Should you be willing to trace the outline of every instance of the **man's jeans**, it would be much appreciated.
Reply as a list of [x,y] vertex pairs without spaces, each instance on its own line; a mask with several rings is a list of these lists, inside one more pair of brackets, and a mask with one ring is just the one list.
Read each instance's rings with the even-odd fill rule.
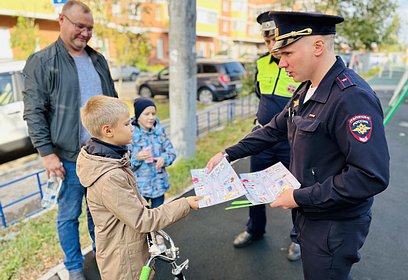
[[[72,273],[73,272],[83,271],[83,263],[84,259],[81,250],[79,234],[79,221],[78,219],[82,212],[82,203],[86,190],[80,183],[76,171],[76,162],[72,162],[63,160],[63,164],[66,174],[59,194],[58,201],[57,227],[60,243],[65,255],[64,264],[68,271]],[[88,229],[94,244],[94,224],[90,213],[88,207],[86,207],[88,223]]]

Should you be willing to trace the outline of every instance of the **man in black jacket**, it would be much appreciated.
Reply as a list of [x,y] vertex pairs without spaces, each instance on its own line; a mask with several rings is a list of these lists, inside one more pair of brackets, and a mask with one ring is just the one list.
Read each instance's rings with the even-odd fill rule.
[[334,279],[351,279],[350,272],[352,265],[360,260],[359,250],[363,245],[371,224],[371,208],[375,195],[385,190],[389,182],[389,156],[383,123],[383,113],[379,99],[367,83],[352,70],[345,67],[343,61],[334,55],[334,42],[335,26],[343,21],[342,17],[313,13],[287,12],[270,12],[277,26],[274,49],[280,57],[279,67],[283,68],[295,81],[302,82],[283,111],[277,115],[264,127],[253,132],[237,144],[214,156],[207,165],[209,170],[225,156],[233,160],[257,153],[283,139],[288,139],[291,149],[290,170],[301,184],[300,189],[285,189],[270,206],[288,209],[297,209],[296,225],[300,246],[305,279],[321,280]]
[[[68,1],[64,6],[59,17],[60,35],[56,42],[44,49],[30,56],[23,71],[25,76],[24,97],[24,119],[26,120],[31,141],[40,154],[48,178],[59,178],[63,181],[58,200],[57,227],[60,243],[65,255],[64,262],[71,279],[85,279],[83,275],[83,258],[79,239],[78,218],[82,211],[82,202],[86,191],[81,185],[76,174],[76,160],[81,147],[90,136],[80,123],[79,114],[80,107],[92,96],[99,95],[117,96],[107,63],[104,57],[87,45],[92,36],[94,23],[92,14],[88,6],[79,1]],[[91,215],[87,208],[88,222],[88,227],[92,240],[94,240],[94,227]]]

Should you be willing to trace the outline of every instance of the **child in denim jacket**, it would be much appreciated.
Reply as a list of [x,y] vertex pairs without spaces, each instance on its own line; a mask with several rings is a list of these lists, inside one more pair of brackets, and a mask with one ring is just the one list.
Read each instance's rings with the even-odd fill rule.
[[168,174],[165,168],[173,163],[176,157],[176,153],[170,140],[167,136],[156,115],[156,104],[148,98],[140,97],[134,100],[134,108],[135,114],[133,122],[134,129],[133,134],[131,163],[131,167],[137,179],[140,194],[150,203],[153,209],[164,203],[164,198],[165,192],[169,189],[170,185]]

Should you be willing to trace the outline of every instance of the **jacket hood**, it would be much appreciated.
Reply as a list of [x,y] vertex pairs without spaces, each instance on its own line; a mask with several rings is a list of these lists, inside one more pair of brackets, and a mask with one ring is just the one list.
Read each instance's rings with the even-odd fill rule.
[[111,158],[89,154],[84,148],[82,148],[78,157],[77,164],[77,174],[79,178],[82,185],[87,188],[91,186],[102,176],[108,172],[114,169],[123,168],[130,168],[129,152],[119,159]]

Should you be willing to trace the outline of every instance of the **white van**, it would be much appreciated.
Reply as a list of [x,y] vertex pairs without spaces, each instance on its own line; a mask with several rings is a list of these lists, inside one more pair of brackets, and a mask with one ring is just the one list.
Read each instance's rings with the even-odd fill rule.
[[22,93],[23,87],[23,80],[22,71],[26,61],[1,61],[0,64],[0,164],[10,161],[35,152],[28,135],[28,132],[26,123],[23,119],[23,111],[24,109]]

